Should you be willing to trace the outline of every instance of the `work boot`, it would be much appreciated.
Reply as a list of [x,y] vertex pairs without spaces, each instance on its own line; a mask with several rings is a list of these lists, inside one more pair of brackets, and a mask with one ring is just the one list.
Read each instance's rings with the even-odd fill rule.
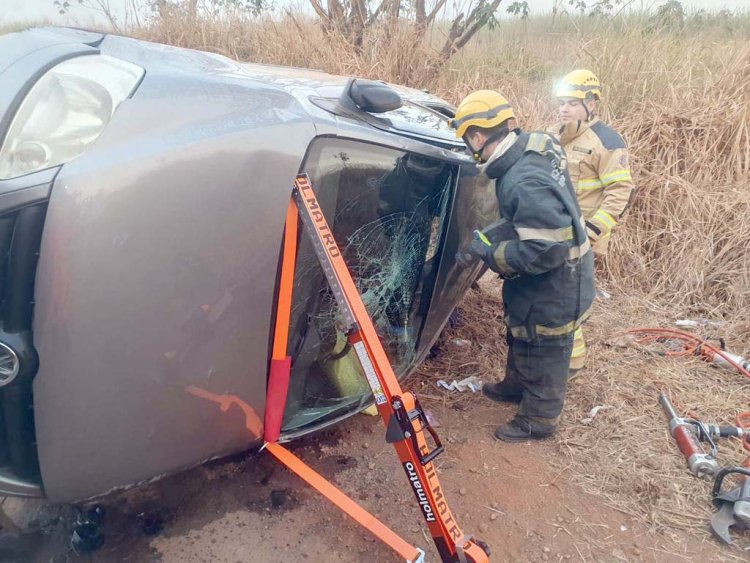
[[487,384],[483,385],[482,391],[485,396],[497,402],[520,403],[523,397],[522,391],[513,388],[500,382],[501,383]]
[[544,439],[553,435],[556,427],[553,425],[543,424],[526,418],[521,416],[516,416],[507,423],[498,427],[494,435],[497,439],[508,442],[520,442],[535,439]]

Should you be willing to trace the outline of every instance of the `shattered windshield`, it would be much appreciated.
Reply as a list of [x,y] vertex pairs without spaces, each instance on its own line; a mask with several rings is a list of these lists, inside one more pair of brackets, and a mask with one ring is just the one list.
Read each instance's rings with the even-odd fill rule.
[[[403,374],[415,360],[418,340],[427,314],[438,267],[439,251],[447,215],[451,186],[455,181],[457,168],[442,161],[407,152],[342,139],[321,139],[312,146],[305,168],[312,181],[319,201],[395,371]],[[308,237],[301,236],[297,261],[289,352],[293,366],[283,430],[289,431],[363,405],[369,399],[370,391],[353,350],[347,341],[339,310]]]

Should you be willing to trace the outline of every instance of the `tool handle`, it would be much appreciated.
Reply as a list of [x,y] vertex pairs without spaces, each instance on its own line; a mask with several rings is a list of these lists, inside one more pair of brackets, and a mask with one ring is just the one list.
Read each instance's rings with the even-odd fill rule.
[[668,397],[664,392],[659,395],[659,402],[667,416],[670,421],[674,419],[679,418],[675,410]]
[[487,226],[480,231],[483,233],[492,244],[499,243],[503,241],[518,239],[518,235],[511,222],[505,219],[502,219]]
[[718,437],[742,437],[745,433],[742,428],[734,426],[718,426]]
[[676,426],[673,431],[673,435],[678,446],[681,452],[688,461],[694,454],[705,454],[696,435],[684,426]]
[[747,435],[747,431],[738,426],[721,426],[717,424],[707,424],[696,421],[693,423],[699,430],[698,434],[701,441],[708,441],[712,439],[733,437],[740,438]]

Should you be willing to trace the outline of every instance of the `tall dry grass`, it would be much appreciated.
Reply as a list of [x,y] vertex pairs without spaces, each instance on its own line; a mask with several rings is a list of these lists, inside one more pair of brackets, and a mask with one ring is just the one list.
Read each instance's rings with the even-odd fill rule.
[[[409,26],[371,28],[360,53],[352,50],[344,39],[328,36],[309,17],[288,15],[255,19],[240,16],[190,20],[177,14],[167,19],[156,19],[130,32],[143,39],[220,53],[237,60],[315,68],[338,74],[376,78],[428,89],[455,103],[474,88],[498,88],[511,98],[526,129],[547,128],[555,121],[555,105],[550,94],[555,79],[574,67],[585,66],[597,72],[606,86],[602,115],[625,136],[631,147],[633,169],[638,190],[630,212],[616,236],[601,279],[625,291],[645,293],[657,301],[673,305],[680,314],[738,317],[750,306],[750,14],[710,21],[692,17],[683,28],[655,28],[647,16],[635,14],[610,20],[537,17],[525,22],[504,20],[494,31],[484,30],[435,74],[431,65],[448,29],[436,24],[425,42],[417,41]],[[742,323],[742,332],[750,337],[750,321]]]
[[445,31],[437,25],[428,41],[416,44],[407,26],[397,29],[375,28],[368,33],[362,53],[355,53],[343,39],[327,36],[309,19],[288,15],[283,18],[185,21],[175,17],[135,30],[135,34],[146,39],[217,52],[239,60],[317,68],[333,73],[376,78],[428,89],[455,103],[474,88],[496,88],[509,95],[527,129],[548,127],[555,121],[555,105],[549,94],[555,79],[574,67],[584,66],[595,70],[607,87],[602,113],[629,141],[638,191],[630,213],[616,237],[602,277],[625,291],[645,292],[661,302],[678,307],[683,314],[733,316],[750,307],[750,26],[745,17],[721,26],[691,28],[689,33],[666,29],[652,31],[645,16],[633,16],[616,20],[567,20],[553,24],[548,17],[524,22],[504,22],[495,30],[482,32],[435,75],[430,74],[425,63],[433,57]]

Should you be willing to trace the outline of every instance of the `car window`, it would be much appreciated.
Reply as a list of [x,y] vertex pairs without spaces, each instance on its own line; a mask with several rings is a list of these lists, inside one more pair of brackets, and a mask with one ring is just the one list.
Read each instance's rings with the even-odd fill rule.
[[422,339],[419,344],[420,349],[430,346],[438,336],[446,319],[484,266],[480,261],[472,268],[461,268],[453,258],[459,249],[471,243],[474,229],[482,229],[498,221],[499,217],[498,201],[495,192],[495,182],[477,170],[473,164],[466,164],[461,167],[452,201],[450,215],[450,224],[446,227],[441,252],[448,258],[441,261],[435,284],[429,315],[423,326]]
[[441,136],[455,142],[455,132],[449,125],[449,118],[443,114],[423,106],[404,100],[402,106],[397,109],[387,112],[378,114],[377,118],[388,120],[393,128],[408,132],[418,133],[427,136]]
[[[415,360],[417,344],[430,304],[451,193],[457,174],[457,166],[417,154],[348,140],[325,138],[312,143],[304,168],[311,179],[320,203],[396,373],[405,373]],[[361,374],[355,353],[346,340],[337,306],[307,236],[301,236],[295,278],[289,353],[293,366],[283,430],[289,431],[358,407],[369,399],[370,390]]]

